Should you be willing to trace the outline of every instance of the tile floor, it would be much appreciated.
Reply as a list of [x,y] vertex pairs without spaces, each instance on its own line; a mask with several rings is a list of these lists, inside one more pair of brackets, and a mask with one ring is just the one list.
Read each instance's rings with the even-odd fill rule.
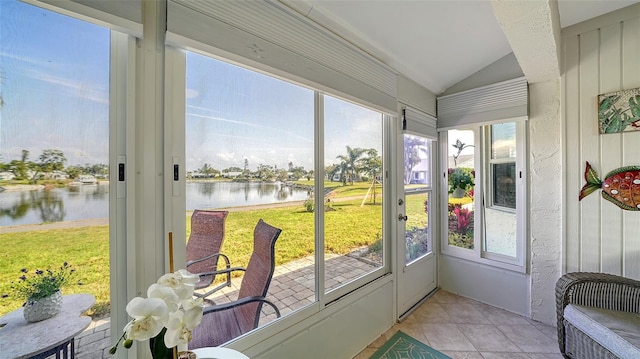
[[395,325],[361,352],[353,359],[367,359],[394,334],[399,330],[455,359],[562,359],[563,357],[559,352],[555,327],[540,323],[506,311],[441,290],[439,290],[418,307],[413,313],[402,322]]

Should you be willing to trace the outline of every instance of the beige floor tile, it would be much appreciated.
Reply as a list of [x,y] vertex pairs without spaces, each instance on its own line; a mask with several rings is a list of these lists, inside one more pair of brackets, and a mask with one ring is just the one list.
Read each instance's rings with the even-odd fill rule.
[[480,353],[476,352],[471,352],[451,351],[440,351],[444,354],[448,356],[453,359],[484,359]]
[[458,328],[455,324],[422,324],[422,330],[428,341],[427,344],[438,350],[465,351],[475,351],[477,350],[473,345]]
[[555,341],[557,341],[558,335],[557,331],[555,326],[553,326],[537,322],[534,322],[533,325],[544,334],[550,338]]
[[443,290],[438,290],[433,296],[434,300],[439,303],[454,304],[458,304],[462,303],[471,304],[476,302],[472,300]]
[[445,304],[441,304],[443,309],[450,319],[450,323],[463,324],[492,324],[489,319],[484,316],[471,304],[464,303],[456,304]]
[[554,354],[546,353],[530,353],[529,355],[531,359],[564,359],[563,355],[559,353]]
[[358,355],[356,359],[366,359],[385,343],[387,339],[400,330],[427,344],[454,359],[563,359],[558,350],[555,327],[540,323],[507,311],[441,290],[430,297],[403,322],[395,325],[372,343],[367,349]]
[[463,324],[456,325],[460,330],[468,339],[478,351],[495,352],[522,352],[522,350],[505,336],[503,332],[493,325]]
[[451,319],[445,311],[440,303],[434,301],[432,302],[425,303],[416,310],[413,314],[417,319],[423,322],[436,323],[451,323]]
[[478,303],[473,305],[484,317],[488,318],[491,323],[498,325],[504,324],[519,325],[525,325],[530,323],[527,319],[521,316],[502,309],[481,303]]
[[548,337],[532,325],[499,325],[498,328],[514,343],[524,352],[529,353],[559,353],[559,349],[556,344],[557,342]]
[[527,354],[523,353],[510,353],[490,352],[482,352],[481,354],[484,359],[530,359],[530,358]]
[[428,345],[428,339],[424,333],[422,329],[422,324],[417,322],[410,322],[404,321],[406,322],[401,323],[397,326],[399,330],[409,335],[415,339],[424,343]]

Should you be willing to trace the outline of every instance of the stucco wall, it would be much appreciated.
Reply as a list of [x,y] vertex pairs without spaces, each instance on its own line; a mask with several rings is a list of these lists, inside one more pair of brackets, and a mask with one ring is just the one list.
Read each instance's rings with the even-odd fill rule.
[[530,102],[529,135],[529,224],[531,314],[532,319],[552,325],[555,323],[554,284],[561,275],[562,204],[562,165],[560,84],[559,79],[529,85]]

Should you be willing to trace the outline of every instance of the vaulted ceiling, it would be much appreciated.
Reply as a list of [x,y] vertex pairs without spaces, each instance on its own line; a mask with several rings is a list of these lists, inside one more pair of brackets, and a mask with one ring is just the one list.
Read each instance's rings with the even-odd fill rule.
[[512,52],[515,56],[529,82],[542,81],[559,76],[560,29],[632,4],[640,0],[526,0],[351,0],[280,0],[299,12],[323,25],[394,68],[438,95],[460,81]]

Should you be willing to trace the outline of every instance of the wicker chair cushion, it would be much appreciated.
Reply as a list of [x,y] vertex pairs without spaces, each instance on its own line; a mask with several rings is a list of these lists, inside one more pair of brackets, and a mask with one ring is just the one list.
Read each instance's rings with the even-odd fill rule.
[[582,331],[591,338],[620,358],[640,358],[640,314],[610,310],[573,304],[569,304],[564,311],[564,319],[575,327]]

